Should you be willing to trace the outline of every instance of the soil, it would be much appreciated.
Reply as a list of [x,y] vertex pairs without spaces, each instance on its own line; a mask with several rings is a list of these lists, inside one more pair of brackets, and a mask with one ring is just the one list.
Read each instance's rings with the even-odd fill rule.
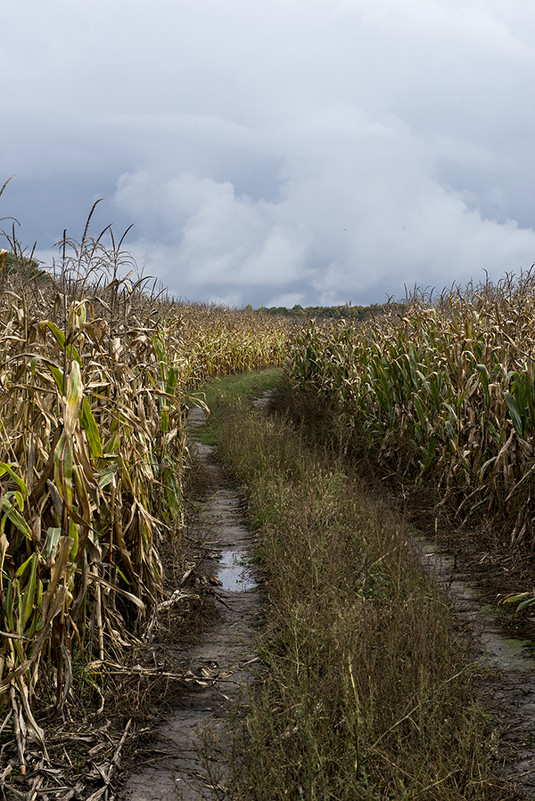
[[[212,447],[193,441],[192,448],[196,462],[203,472],[206,489],[194,528],[188,535],[206,555],[206,562],[214,567],[206,573],[212,589],[213,613],[194,644],[172,645],[184,667],[187,684],[175,698],[172,710],[136,753],[136,766],[116,797],[118,801],[189,801],[223,797],[226,776],[214,756],[226,742],[226,726],[231,706],[243,693],[246,686],[252,679],[252,669],[257,661],[252,647],[252,629],[257,625],[260,612],[259,595],[247,562],[251,536],[244,519],[241,500],[234,489],[228,484],[221,468],[213,458]],[[200,409],[192,409],[189,422],[192,429],[204,423],[204,412]]]

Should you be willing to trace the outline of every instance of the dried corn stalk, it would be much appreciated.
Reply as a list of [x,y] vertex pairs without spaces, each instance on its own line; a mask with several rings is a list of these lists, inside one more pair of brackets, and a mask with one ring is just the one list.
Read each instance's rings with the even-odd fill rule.
[[33,712],[36,695],[61,709],[67,703],[73,680],[73,661],[81,664],[110,655],[119,661],[123,645],[145,629],[161,600],[162,568],[158,549],[163,536],[180,537],[183,512],[182,483],[186,462],[185,419],[187,398],[203,379],[219,374],[263,367],[281,361],[286,335],[276,320],[209,307],[183,305],[149,292],[145,280],[132,278],[133,263],[111,236],[111,247],[87,236],[87,226],[81,243],[65,239],[60,245],[60,258],[51,275],[35,268],[35,263],[16,250],[14,237],[10,240],[21,275],[11,274],[0,290],[0,715],[1,719],[11,709],[19,743],[20,761],[24,767],[25,738],[30,735],[42,742],[43,736]]

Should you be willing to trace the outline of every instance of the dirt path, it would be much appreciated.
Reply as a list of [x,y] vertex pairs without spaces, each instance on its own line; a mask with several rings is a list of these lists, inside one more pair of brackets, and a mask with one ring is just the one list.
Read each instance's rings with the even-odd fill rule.
[[[201,507],[196,530],[188,532],[215,556],[220,554],[221,558],[214,562],[214,597],[217,609],[215,618],[202,633],[198,642],[184,647],[184,657],[189,663],[188,676],[193,679],[188,690],[181,696],[179,705],[155,733],[152,759],[129,777],[117,801],[196,801],[220,797],[225,778],[220,765],[208,763],[208,773],[196,747],[199,733],[205,729],[212,739],[222,741],[224,737],[222,722],[232,700],[237,699],[251,677],[249,670],[255,659],[251,644],[251,629],[260,613],[260,604],[254,583],[243,564],[252,538],[241,515],[241,501],[235,491],[227,485],[221,469],[213,458],[211,447],[193,442],[195,456],[207,478],[207,495]],[[192,428],[204,424],[204,412],[194,408],[189,415]]]
[[[214,583],[215,618],[203,631],[197,643],[180,647],[182,659],[189,665],[190,688],[181,695],[179,704],[155,733],[149,759],[132,774],[117,797],[117,801],[193,801],[224,798],[225,773],[224,760],[207,762],[198,754],[199,732],[206,731],[212,742],[224,742],[225,730],[222,724],[232,701],[238,698],[251,677],[250,667],[255,661],[251,643],[251,631],[260,616],[260,602],[254,583],[244,566],[251,538],[241,513],[241,501],[234,489],[227,484],[221,469],[213,458],[211,448],[196,441],[193,445],[196,458],[206,476],[207,490],[195,531],[189,533],[213,556],[221,556],[213,562],[215,575],[221,584]],[[420,541],[423,563],[449,595],[461,630],[474,640],[475,658],[490,670],[483,689],[492,693],[503,741],[511,746],[509,755],[500,750],[505,772],[527,799],[535,799],[535,669],[534,648],[503,635],[503,626],[496,612],[482,604],[473,577],[457,570],[455,560],[430,541]],[[189,417],[192,428],[204,424],[204,412],[195,408]]]

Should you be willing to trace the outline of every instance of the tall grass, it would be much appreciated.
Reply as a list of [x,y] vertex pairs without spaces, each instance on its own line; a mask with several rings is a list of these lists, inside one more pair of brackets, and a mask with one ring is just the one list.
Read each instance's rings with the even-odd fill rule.
[[22,768],[28,736],[45,747],[44,735],[35,714],[36,704],[62,711],[72,698],[74,669],[94,675],[105,658],[120,660],[123,649],[149,627],[162,592],[161,542],[168,537],[180,540],[183,517],[183,476],[188,462],[185,435],[186,403],[200,381],[212,376],[280,362],[286,335],[278,322],[213,307],[189,306],[155,294],[147,280],[135,275],[135,264],[109,229],[96,238],[89,236],[89,219],[80,242],[63,237],[55,265],[43,271],[17,246],[14,233],[6,235],[12,250],[0,279],[0,727],[16,734]]
[[444,503],[450,503],[460,521],[485,518],[510,546],[535,544],[535,522],[530,511],[534,490],[535,381],[535,275],[530,271],[518,277],[444,294],[433,301],[423,296],[414,296],[401,314],[398,309],[361,325],[346,322],[328,327],[310,326],[297,341],[289,361],[289,372],[295,385],[319,393],[341,416],[347,441],[356,438],[372,448],[387,470],[409,480],[432,482]]

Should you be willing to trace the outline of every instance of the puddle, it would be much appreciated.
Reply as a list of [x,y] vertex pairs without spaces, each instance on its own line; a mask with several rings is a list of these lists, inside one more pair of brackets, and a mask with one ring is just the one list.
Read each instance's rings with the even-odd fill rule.
[[501,668],[507,667],[519,672],[524,671],[532,676],[535,670],[534,653],[531,643],[523,639],[510,638],[502,634],[502,623],[496,609],[490,605],[481,602],[479,591],[469,577],[457,569],[455,558],[427,540],[421,538],[419,547],[423,548],[420,561],[433,575],[435,579],[447,592],[458,616],[473,627],[473,634],[478,638],[480,646],[480,661]]
[[217,577],[221,583],[222,589],[233,592],[242,592],[252,590],[256,587],[256,583],[250,575],[245,560],[244,552],[240,550],[228,550],[223,551],[218,572]]
[[223,748],[227,736],[225,724],[232,704],[236,702],[253,678],[251,667],[257,660],[251,631],[256,628],[261,606],[259,594],[250,591],[256,587],[248,567],[248,551],[254,542],[241,510],[242,502],[236,490],[228,484],[220,465],[214,459],[213,448],[195,441],[195,427],[203,425],[206,417],[203,409],[196,407],[190,411],[191,452],[202,469],[200,473],[204,482],[204,496],[199,502],[198,517],[188,531],[189,538],[204,547],[209,543],[210,555],[221,554],[219,562],[210,562],[210,573],[216,573],[221,584],[212,595],[216,613],[194,643],[176,642],[171,647],[183,648],[187,660],[186,685],[168,717],[153,731],[144,751],[138,751],[139,769],[128,776],[116,801],[197,801],[222,798],[221,789],[225,782],[226,763],[220,758],[217,748],[207,762],[202,750],[203,732],[207,732]]

